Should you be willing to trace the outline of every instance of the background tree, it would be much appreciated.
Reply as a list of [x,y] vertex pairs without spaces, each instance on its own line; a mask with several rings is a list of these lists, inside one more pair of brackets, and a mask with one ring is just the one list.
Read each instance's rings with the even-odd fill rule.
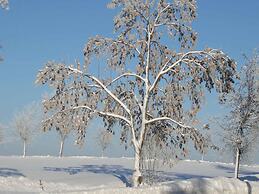
[[59,157],[62,157],[63,156],[64,144],[65,140],[68,136],[71,131],[69,131],[71,130],[67,128],[69,127],[65,127],[63,128],[56,128],[57,132],[58,131],[60,138],[60,144]]
[[[52,123],[51,127],[47,130],[49,130],[52,128],[56,129],[60,138],[60,142],[59,157],[62,157],[63,155],[64,149],[64,145],[65,141],[70,133],[71,133],[71,122],[74,122],[70,120],[72,118],[70,117],[69,117],[65,114],[62,115],[56,118],[56,122],[54,123]],[[45,107],[45,101],[46,103],[45,99],[43,102],[44,106],[44,112],[46,117],[49,117],[50,114],[54,114],[58,111],[60,111],[60,110],[56,110],[48,111]],[[46,129],[43,124],[43,131],[46,132]],[[64,107],[63,106],[61,110],[64,109]]]
[[236,164],[235,173],[235,178],[238,178],[239,164],[240,158],[249,158],[249,153],[253,152],[256,145],[258,146],[259,142],[259,56],[257,52],[252,58],[248,59],[246,65],[242,68],[240,76],[240,81],[237,83],[236,90],[228,96],[228,102],[227,104],[230,108],[230,112],[226,115],[224,119],[219,125],[224,131],[223,140],[225,144],[229,151],[233,154],[233,158]]
[[[58,132],[60,138],[60,142],[59,157],[63,157],[64,145],[65,141],[69,134],[74,130],[79,130],[83,127],[85,127],[83,122],[79,120],[81,119],[80,115],[72,115],[65,112],[66,109],[72,106],[71,104],[70,106],[70,100],[68,95],[59,98],[57,102],[55,98],[49,100],[47,95],[43,101],[43,109],[45,116],[47,119],[42,121],[41,124],[41,129],[45,132],[49,130],[54,129]],[[57,94],[62,93],[62,87],[67,83],[63,82],[62,81],[61,85],[56,93]],[[51,118],[52,122],[48,126],[48,122]],[[78,141],[79,144],[82,144],[82,141]],[[79,94],[73,93],[77,96]],[[56,104],[53,103],[58,103]]]
[[40,110],[39,106],[35,103],[31,103],[33,104],[28,105],[20,111],[15,114],[13,120],[11,124],[11,126],[13,126],[15,130],[15,134],[22,140],[23,144],[23,157],[25,157],[27,153],[27,145],[29,144],[33,137],[36,133],[38,129],[40,120]]
[[99,131],[96,137],[97,143],[101,148],[102,152],[102,156],[101,154],[102,158],[104,156],[104,152],[108,147],[111,143],[112,139],[112,135],[114,135],[109,131],[103,128],[102,128],[100,129],[99,130]]
[[[178,0],[172,1],[160,0],[156,1],[138,0],[112,0],[108,7],[120,10],[114,19],[115,39],[98,36],[89,39],[84,50],[85,62],[82,67],[79,63],[75,66],[52,62],[48,62],[42,70],[38,73],[36,83],[43,84],[48,83],[56,92],[54,96],[45,102],[46,107],[50,110],[67,106],[48,119],[44,121],[44,125],[47,129],[56,121],[56,117],[65,114],[78,118],[78,122],[83,127],[78,129],[79,141],[83,139],[88,121],[97,115],[103,118],[107,130],[115,130],[118,125],[121,133],[121,141],[133,147],[135,152],[135,160],[133,178],[133,186],[139,185],[143,179],[140,164],[144,144],[152,134],[156,134],[158,141],[157,145],[162,150],[166,148],[171,150],[172,156],[177,157],[185,156],[188,152],[187,148],[189,139],[193,140],[193,146],[201,152],[207,145],[206,140],[194,125],[195,117],[201,107],[204,97],[205,88],[211,91],[214,87],[222,99],[225,93],[231,92],[236,65],[229,57],[220,50],[208,48],[201,50],[192,50],[198,35],[192,30],[191,23],[196,17],[196,0]],[[103,66],[113,70],[110,75],[106,73],[99,79],[94,74],[90,65],[95,65],[94,57],[103,57]]]

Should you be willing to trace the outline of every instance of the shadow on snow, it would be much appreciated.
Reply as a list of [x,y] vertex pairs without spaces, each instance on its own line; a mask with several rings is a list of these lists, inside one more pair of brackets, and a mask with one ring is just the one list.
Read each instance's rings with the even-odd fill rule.
[[[242,166],[241,166],[239,171],[240,177],[239,179],[243,181],[245,180],[252,181],[259,181],[258,175],[259,177],[259,171],[255,171],[247,170],[242,169]],[[222,169],[226,171],[227,173],[231,174],[231,178],[233,176],[235,171],[235,167],[233,166],[229,166],[217,165],[216,168]]]
[[[70,175],[74,175],[80,173],[86,172],[90,172],[100,174],[106,174],[111,175],[119,179],[120,180],[128,187],[132,186],[131,181],[131,176],[133,172],[133,170],[131,169],[125,168],[120,165],[81,165],[83,166],[75,167],[44,167],[45,172],[46,171],[57,172],[64,172],[69,174]],[[161,182],[177,180],[184,180],[194,178],[211,178],[210,176],[192,175],[194,174],[180,173],[168,172],[160,171],[156,171],[154,174],[154,178],[158,181],[156,182]]]
[[20,176],[25,177],[23,174],[16,169],[10,168],[0,168],[0,177],[11,177]]
[[126,186],[126,187],[130,187],[131,185],[130,181],[129,181],[133,171],[131,169],[123,168],[122,166],[118,165],[81,165],[83,166],[75,167],[60,168],[58,167],[44,167],[44,170],[47,171],[61,172],[65,172],[71,175],[72,175],[84,172],[90,172],[100,174],[106,174],[115,176],[117,178],[123,182]]

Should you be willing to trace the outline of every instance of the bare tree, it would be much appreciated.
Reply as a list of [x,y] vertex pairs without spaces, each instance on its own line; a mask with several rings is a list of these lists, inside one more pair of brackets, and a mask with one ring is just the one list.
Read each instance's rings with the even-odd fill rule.
[[112,135],[114,135],[109,131],[103,128],[101,128],[101,130],[100,128],[96,138],[97,142],[97,144],[101,147],[102,153],[102,157],[104,156],[104,152],[108,147],[111,143],[112,139]]
[[253,152],[256,144],[259,145],[259,55],[256,53],[253,57],[249,59],[247,57],[247,64],[242,68],[240,76],[240,81],[237,83],[236,90],[227,97],[228,102],[227,104],[230,108],[230,112],[226,115],[224,119],[219,125],[224,131],[223,137],[226,147],[230,150],[233,155],[234,161],[236,165],[235,170],[235,178],[238,178],[238,174],[239,168],[240,158],[247,158],[249,153]]
[[22,140],[23,144],[23,157],[25,157],[27,153],[27,148],[28,142],[29,144],[32,139],[32,138],[36,133],[39,126],[40,113],[39,109],[40,110],[36,103],[31,103],[33,104],[28,105],[23,109],[15,114],[15,115],[11,124],[15,129],[15,134]]
[[[195,116],[200,109],[204,98],[205,87],[210,91],[215,87],[222,100],[225,93],[231,92],[236,66],[235,62],[220,50],[208,48],[201,50],[193,50],[197,35],[192,29],[191,24],[196,17],[196,0],[177,0],[169,2],[165,0],[151,1],[145,0],[112,0],[108,7],[113,8],[117,7],[120,11],[114,19],[114,26],[117,37],[115,39],[98,36],[89,39],[84,50],[85,62],[82,67],[78,62],[76,66],[52,62],[48,62],[42,70],[37,75],[36,83],[43,84],[49,84],[56,91],[55,95],[44,103],[49,110],[59,107],[65,108],[43,122],[47,129],[56,121],[56,117],[65,114],[78,118],[77,122],[81,127],[77,129],[79,143],[84,137],[88,121],[96,115],[102,117],[108,130],[113,130],[118,124],[121,128],[121,141],[134,147],[135,155],[135,160],[133,178],[133,185],[137,186],[141,183],[142,175],[140,168],[140,159],[142,155],[143,146],[149,135],[156,134],[159,140],[158,146],[166,147],[172,149],[172,154],[179,157],[188,153],[187,144],[188,139],[193,140],[195,148],[201,152],[207,145],[206,140],[194,125]],[[103,57],[108,62],[102,64],[113,71],[110,75],[106,73],[99,79],[89,66],[95,63],[94,57]]]

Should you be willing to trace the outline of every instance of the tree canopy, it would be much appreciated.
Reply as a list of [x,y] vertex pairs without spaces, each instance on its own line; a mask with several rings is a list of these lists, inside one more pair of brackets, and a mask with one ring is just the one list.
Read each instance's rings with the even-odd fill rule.
[[[47,111],[59,110],[43,123],[44,127],[48,129],[54,124],[66,122],[66,116],[72,117],[76,121],[71,127],[78,131],[78,138],[79,142],[84,139],[86,128],[89,120],[97,116],[102,117],[107,130],[113,131],[115,126],[119,125],[121,136],[121,141],[127,144],[132,145],[135,151],[135,162],[134,185],[139,185],[141,174],[139,167],[144,143],[150,136],[154,135],[158,137],[157,146],[164,148],[172,148],[172,156],[187,155],[187,139],[193,140],[195,148],[201,151],[207,146],[205,139],[193,123],[204,99],[205,89],[209,91],[213,89],[220,94],[220,98],[224,100],[224,95],[232,90],[236,68],[236,63],[220,50],[209,48],[202,50],[194,50],[194,46],[197,39],[197,33],[193,30],[191,25],[196,16],[196,0],[177,0],[173,1],[159,0],[130,0],[112,0],[108,7],[115,8],[118,12],[114,19],[114,29],[116,38],[109,38],[98,36],[89,39],[84,49],[84,64],[66,65],[62,63],[48,62],[42,70],[38,72],[36,83],[47,84],[54,89],[55,95],[43,102]],[[94,66],[96,57],[102,57],[106,59],[103,65],[114,72],[109,76],[104,76],[100,78],[90,71],[90,66]]]

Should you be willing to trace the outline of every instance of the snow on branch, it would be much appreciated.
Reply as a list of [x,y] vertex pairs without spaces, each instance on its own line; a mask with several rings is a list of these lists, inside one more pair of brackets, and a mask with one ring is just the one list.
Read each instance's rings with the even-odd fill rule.
[[124,73],[120,75],[114,79],[109,83],[105,86],[107,87],[115,82],[120,79],[124,77],[131,77],[129,76],[136,77],[138,79],[143,81],[144,83],[145,81],[145,79],[139,75],[138,75],[134,73]]
[[42,123],[46,123],[51,121],[51,120],[55,119],[55,118],[57,115],[71,111],[74,111],[78,109],[85,109],[89,110],[91,114],[96,114],[104,116],[108,116],[123,120],[124,121],[130,125],[130,121],[126,118],[120,115],[113,113],[100,111],[92,109],[91,107],[82,105],[83,106],[78,106],[70,108],[68,108],[64,110],[57,112],[47,119],[42,121]]
[[188,128],[188,129],[192,128],[192,127],[185,125],[180,122],[178,122],[172,119],[173,118],[165,117],[159,117],[146,121],[146,124],[150,124],[154,122],[165,121],[169,121],[183,128]]
[[125,104],[114,95],[101,81],[97,78],[91,75],[87,74],[85,74],[81,71],[77,69],[70,67],[68,69],[74,72],[85,76],[91,79],[92,80],[110,95],[114,100],[120,104],[129,115],[131,114],[130,111]]

